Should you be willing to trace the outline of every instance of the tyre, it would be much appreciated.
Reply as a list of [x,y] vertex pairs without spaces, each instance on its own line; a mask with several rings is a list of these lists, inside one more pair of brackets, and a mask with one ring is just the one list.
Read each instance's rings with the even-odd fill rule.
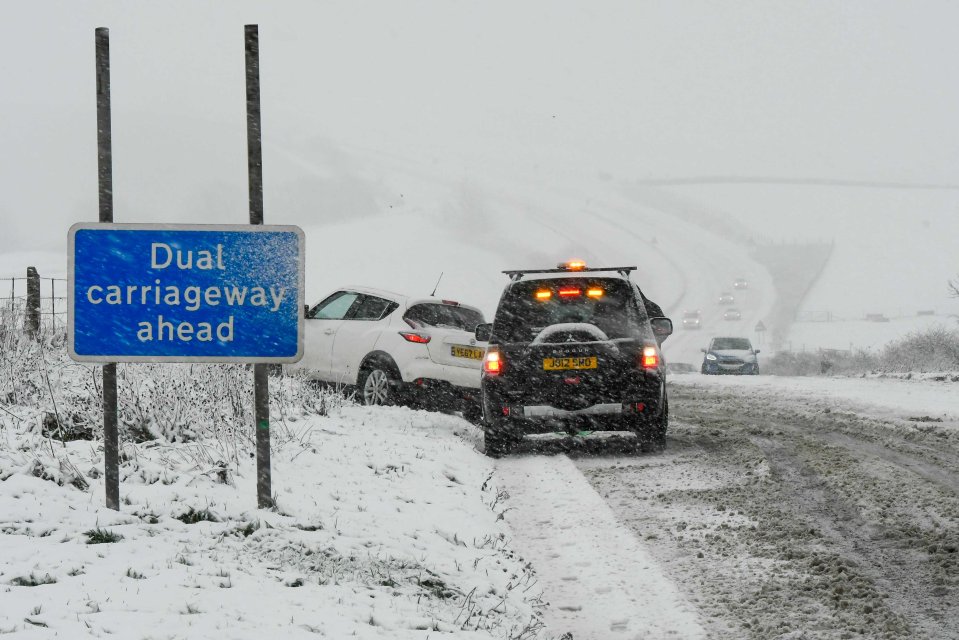
[[482,406],[478,402],[467,400],[464,405],[462,411],[463,418],[474,424],[481,424],[483,416]]
[[484,421],[484,436],[485,454],[490,457],[498,458],[508,454],[516,444],[519,439],[516,435],[509,422],[504,420]]
[[380,363],[372,363],[362,370],[358,383],[360,397],[364,405],[370,406],[379,405],[392,405],[397,404],[397,393],[396,389],[397,379],[394,372]]
[[629,427],[636,437],[638,451],[645,453],[664,450],[666,448],[668,423],[668,400],[664,395],[664,407],[660,416],[650,419],[644,416],[634,416]]

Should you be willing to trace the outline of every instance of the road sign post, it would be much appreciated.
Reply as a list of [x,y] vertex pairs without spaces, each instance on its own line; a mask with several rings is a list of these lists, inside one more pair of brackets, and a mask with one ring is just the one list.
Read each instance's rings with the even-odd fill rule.
[[[97,114],[99,222],[104,223],[113,223],[112,146],[110,61],[109,38],[109,28],[96,28],[95,33]],[[119,485],[116,366],[115,362],[107,362],[102,367],[105,492],[107,507],[119,511]]]
[[[258,25],[245,25],[244,31],[246,74],[247,133],[248,159],[249,217],[251,225],[263,225],[263,215],[261,129],[259,65]],[[257,464],[257,488],[259,509],[273,507],[271,485],[269,401],[269,382],[268,371],[265,365],[257,363],[254,367],[254,426],[256,434]]]
[[762,320],[759,320],[755,326],[754,330],[757,334],[759,343],[762,344],[764,335],[766,330],[766,328]]

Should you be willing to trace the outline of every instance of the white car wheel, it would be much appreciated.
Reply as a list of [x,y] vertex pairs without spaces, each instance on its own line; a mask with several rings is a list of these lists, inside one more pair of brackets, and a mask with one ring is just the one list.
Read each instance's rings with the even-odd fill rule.
[[363,400],[365,405],[385,405],[393,403],[393,392],[391,380],[389,374],[383,370],[378,368],[374,368],[368,373],[363,384],[362,392]]

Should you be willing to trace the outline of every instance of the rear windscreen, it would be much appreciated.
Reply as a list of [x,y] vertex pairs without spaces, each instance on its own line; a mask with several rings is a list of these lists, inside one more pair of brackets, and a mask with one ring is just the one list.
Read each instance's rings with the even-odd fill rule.
[[636,338],[641,336],[640,321],[645,319],[645,313],[635,304],[631,284],[621,279],[602,279],[571,278],[559,280],[532,280],[513,284],[502,300],[494,322],[494,336],[503,343],[531,342],[538,333],[548,326],[565,323],[583,323],[595,325],[611,339]]
[[404,319],[419,326],[446,327],[473,332],[478,324],[484,323],[484,319],[481,313],[475,310],[457,306],[438,304],[424,303],[411,306],[404,316]]

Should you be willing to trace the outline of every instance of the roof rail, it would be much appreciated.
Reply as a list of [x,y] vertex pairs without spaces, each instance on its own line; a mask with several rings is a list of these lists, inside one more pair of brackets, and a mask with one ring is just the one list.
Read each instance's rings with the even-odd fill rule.
[[582,268],[573,270],[565,268],[539,269],[507,270],[502,272],[509,276],[511,280],[516,281],[520,279],[527,274],[556,273],[572,273],[595,272],[616,272],[627,278],[630,272],[636,270],[637,266],[630,266],[626,267],[596,267]]

